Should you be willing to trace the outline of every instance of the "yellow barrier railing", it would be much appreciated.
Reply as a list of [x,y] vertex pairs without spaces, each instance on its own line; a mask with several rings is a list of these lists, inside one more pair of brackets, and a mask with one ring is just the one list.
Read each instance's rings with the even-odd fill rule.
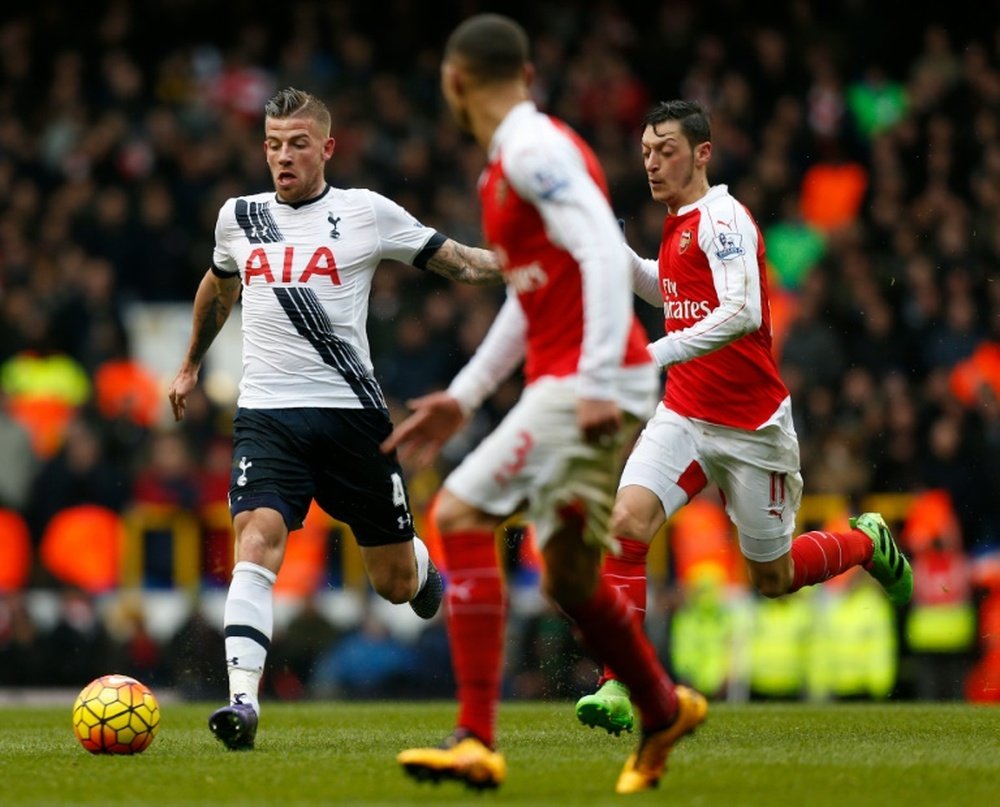
[[[195,589],[201,585],[212,570],[206,569],[205,537],[212,532],[231,532],[228,509],[223,502],[196,513],[173,506],[143,505],[131,508],[124,515],[127,536],[122,558],[121,583],[127,587],[140,587],[144,584],[147,538],[154,533],[168,533],[171,541],[173,587]],[[905,518],[914,497],[909,494],[874,493],[861,498],[856,504],[848,496],[832,494],[811,494],[803,497],[797,520],[797,531],[801,532],[847,516],[855,512],[878,511],[894,526],[899,526]],[[367,585],[367,576],[350,527],[345,523],[323,514],[320,526],[327,531],[327,556],[329,568],[339,568],[342,585],[347,588],[361,589]],[[648,558],[648,569],[651,580],[667,581],[669,574],[669,532],[672,526],[671,520],[663,528],[651,546]],[[222,575],[216,574],[216,580],[226,577],[232,564],[231,541],[229,552]],[[414,506],[415,518],[423,516],[423,507]]]
[[198,587],[201,581],[201,550],[202,524],[194,513],[188,510],[169,505],[144,504],[131,507],[122,515],[126,530],[126,541],[122,556],[121,583],[124,587],[142,587],[145,577],[147,540],[152,533],[168,533],[171,543],[173,586],[191,589]]

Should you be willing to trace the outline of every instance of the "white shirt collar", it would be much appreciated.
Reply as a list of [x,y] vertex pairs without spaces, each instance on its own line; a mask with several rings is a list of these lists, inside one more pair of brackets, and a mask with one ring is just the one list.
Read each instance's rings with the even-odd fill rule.
[[691,211],[697,207],[705,203],[713,200],[728,193],[728,187],[724,184],[709,187],[711,188],[700,198],[688,204],[683,206],[676,211],[675,215],[683,215]]
[[510,138],[510,133],[520,126],[523,122],[537,113],[537,108],[533,100],[523,100],[510,109],[495,131],[491,140],[488,151],[488,157],[490,161],[494,159],[504,140]]

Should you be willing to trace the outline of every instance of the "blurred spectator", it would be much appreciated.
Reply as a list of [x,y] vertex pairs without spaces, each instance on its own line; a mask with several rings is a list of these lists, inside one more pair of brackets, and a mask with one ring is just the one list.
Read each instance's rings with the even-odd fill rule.
[[921,445],[919,437],[919,417],[915,393],[903,375],[893,375],[882,380],[882,408],[884,415],[881,429],[877,430],[869,452],[874,461],[871,483],[875,490],[903,493],[919,489],[922,485],[921,460]]
[[94,597],[79,589],[65,589],[60,596],[60,609],[57,622],[45,638],[46,655],[45,666],[49,683],[81,688],[95,678],[109,672],[108,666],[114,658],[114,645],[97,609]]
[[226,695],[228,684],[223,670],[219,669],[217,659],[225,656],[223,633],[208,621],[201,610],[199,601],[195,598],[191,603],[189,616],[166,645],[164,655],[170,670],[170,679],[182,697],[192,700],[215,700]]
[[[883,15],[871,4],[814,5],[790,0],[762,10],[729,2],[605,4],[582,16],[579,4],[542,0],[508,4],[531,30],[538,78],[533,91],[542,108],[580,123],[606,167],[616,208],[639,254],[655,255],[663,211],[649,202],[631,135],[648,99],[679,94],[701,100],[712,110],[716,144],[712,182],[728,183],[758,214],[785,297],[771,302],[784,375],[792,394],[808,494],[821,488],[912,493],[943,484],[953,491],[967,549],[978,552],[1000,544],[1000,390],[952,381],[971,367],[985,340],[1000,343],[1000,61],[996,20],[941,22],[923,14]],[[338,133],[333,182],[395,192],[426,222],[468,244],[481,241],[475,198],[466,192],[482,169],[482,158],[451,122],[441,103],[437,72],[443,27],[418,3],[393,3],[393,30],[365,4],[291,0],[281,32],[239,12],[190,30],[190,2],[125,0],[81,9],[73,4],[14,4],[0,22],[0,381],[7,398],[0,417],[0,504],[28,514],[35,539],[57,509],[81,501],[125,508],[163,412],[153,383],[142,423],[101,406],[100,368],[132,360],[126,313],[131,305],[189,303],[211,245],[215,213],[224,198],[269,187],[258,135],[262,101],[279,82],[313,90],[331,103]],[[495,292],[414,281],[386,266],[374,278],[369,328],[371,351],[396,400],[439,384],[474,351],[499,305]],[[194,455],[188,484],[177,480],[174,499],[225,507],[231,408],[196,390],[182,428]],[[843,225],[830,235],[805,225],[799,201],[819,171],[845,168],[855,190]],[[442,466],[456,463],[504,413],[519,392],[516,379],[504,385],[446,450]],[[212,530],[206,576],[226,577],[232,534],[228,527]],[[641,305],[644,324],[657,333],[660,312]],[[461,5],[463,15],[487,7],[476,0]],[[868,185],[857,198],[857,167]],[[791,320],[784,334],[779,306]]]
[[797,699],[806,695],[808,679],[808,661],[807,642],[813,623],[813,616],[809,601],[822,590],[818,588],[803,590],[778,599],[767,599],[755,594],[752,599],[749,645],[749,670],[748,683],[751,695],[760,699]]
[[905,636],[907,648],[911,655],[913,695],[922,700],[960,700],[964,694],[964,684],[970,668],[976,637],[976,616],[972,590],[972,567],[963,546],[961,526],[952,507],[951,496],[944,490],[930,490],[919,495],[907,518],[902,535],[907,550],[911,553],[914,576],[914,596],[905,618]]
[[8,415],[21,423],[29,430],[35,452],[42,458],[49,458],[59,449],[69,422],[78,408],[88,401],[91,390],[91,381],[83,367],[69,355],[56,349],[48,315],[44,311],[36,313],[37,319],[28,330],[29,346],[13,355],[0,365],[0,385],[6,398]]
[[333,650],[344,634],[320,612],[314,597],[305,597],[299,610],[284,628],[276,634],[269,663],[268,687],[278,697],[285,700],[303,698],[311,687],[313,672],[320,656]]
[[957,415],[943,414],[934,419],[930,426],[929,443],[922,470],[922,478],[927,487],[945,490],[949,494],[967,546],[975,546],[982,526],[981,522],[982,514],[987,511],[987,482],[982,473],[983,445],[978,437],[970,432],[969,422]]
[[744,683],[736,680],[740,674],[734,656],[739,619],[734,612],[743,603],[727,596],[724,575],[719,567],[708,565],[698,571],[695,578],[680,587],[682,599],[671,609],[670,636],[671,669],[676,679],[696,688],[710,698],[723,697],[731,687],[734,692]]
[[395,638],[373,611],[369,610],[362,616],[360,625],[322,653],[315,666],[311,681],[311,691],[315,696],[355,699],[366,699],[382,697],[411,697],[419,691],[418,656],[414,649]]
[[0,388],[0,457],[3,457],[4,469],[0,477],[0,508],[7,508],[23,512],[27,505],[33,480],[40,463],[32,445],[31,434],[23,424],[11,418],[6,409],[6,396]]
[[[133,512],[141,512],[144,507],[150,507],[154,511],[176,511],[181,514],[197,514],[202,501],[201,475],[193,453],[181,431],[172,429],[159,431],[151,435],[143,448],[143,455],[134,474],[130,497]],[[149,519],[150,525],[142,529],[143,580],[148,585],[176,585],[174,560],[177,554],[182,526],[168,515],[166,525],[161,526],[155,516]]]
[[833,586],[824,586],[820,603],[816,603],[813,630],[808,642],[809,654],[808,691],[812,699],[866,700],[885,700],[896,690],[899,671],[896,614],[893,607],[869,576],[860,573],[857,567],[847,575],[837,578]]
[[121,512],[129,498],[128,474],[126,469],[113,464],[107,460],[99,429],[87,416],[81,414],[74,418],[67,427],[63,445],[59,452],[43,464],[35,480],[27,509],[29,523],[35,537],[39,538],[53,515],[64,509],[77,504],[96,504]]
[[907,106],[907,91],[902,83],[891,78],[881,63],[873,62],[865,70],[861,78],[850,85],[847,92],[848,104],[858,130],[870,138],[900,121],[905,113]]
[[823,272],[813,271],[807,275],[799,292],[793,318],[784,337],[781,358],[784,372],[786,367],[794,368],[802,377],[802,383],[808,388],[819,386],[829,387],[835,385],[846,368],[846,356],[841,332],[829,315],[828,279]]
[[121,308],[114,266],[105,258],[89,257],[82,250],[68,253],[65,261],[66,287],[53,315],[53,338],[56,344],[74,358],[91,375],[107,360],[128,356],[128,338]]
[[133,503],[168,505],[191,511],[196,510],[201,501],[198,466],[183,433],[176,430],[165,430],[152,434],[146,448],[146,457],[140,464],[136,473],[131,493]]
[[0,686],[32,686],[50,682],[52,671],[46,667],[47,662],[42,634],[28,611],[23,593],[0,593]]
[[116,648],[114,667],[115,671],[132,676],[151,686],[168,683],[164,675],[162,653],[159,644],[150,634],[145,617],[142,596],[137,591],[123,593],[113,604],[106,616],[106,625]]
[[568,699],[577,698],[589,691],[595,676],[594,662],[581,648],[571,623],[560,611],[547,605],[525,619],[517,632],[518,642],[516,668],[510,671],[510,686],[514,697],[530,699]]

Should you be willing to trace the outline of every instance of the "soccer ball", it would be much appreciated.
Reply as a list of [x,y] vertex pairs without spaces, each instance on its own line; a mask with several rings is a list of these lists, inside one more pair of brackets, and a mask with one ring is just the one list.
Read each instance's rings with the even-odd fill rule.
[[154,694],[146,685],[131,677],[119,674],[108,674],[93,680],[80,692],[73,706],[72,725],[76,736],[85,749],[94,754],[133,754],[143,752],[153,741],[160,723],[160,709]]

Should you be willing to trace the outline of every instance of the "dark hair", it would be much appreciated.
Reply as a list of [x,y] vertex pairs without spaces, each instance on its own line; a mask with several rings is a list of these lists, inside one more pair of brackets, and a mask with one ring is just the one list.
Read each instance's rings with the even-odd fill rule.
[[529,41],[525,30],[511,18],[496,13],[483,13],[469,18],[460,24],[449,37],[445,45],[444,56],[446,61],[457,57],[463,64],[463,68],[479,81],[488,82],[515,78],[529,61]]
[[702,105],[695,101],[681,100],[659,101],[649,109],[644,120],[644,127],[649,126],[655,128],[658,124],[668,121],[679,121],[681,125],[681,130],[692,147],[702,143],[711,141],[711,129],[708,114]]
[[328,134],[331,126],[331,115],[325,104],[317,98],[309,93],[292,87],[288,87],[280,90],[266,102],[264,109],[266,118],[281,119],[295,117],[306,117],[318,122]]

